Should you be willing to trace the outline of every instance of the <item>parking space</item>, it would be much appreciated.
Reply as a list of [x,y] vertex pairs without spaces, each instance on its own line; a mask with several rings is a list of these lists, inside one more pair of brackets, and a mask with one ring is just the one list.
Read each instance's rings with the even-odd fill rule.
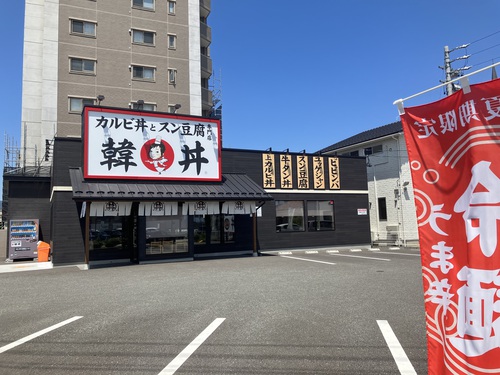
[[[280,253],[267,253],[263,256],[109,268],[81,271],[77,268],[53,269],[41,271],[1,274],[0,279],[5,288],[0,307],[0,373],[23,374],[307,374],[400,374],[402,368],[420,374],[426,374],[426,350],[422,287],[418,252],[412,249],[388,250],[317,249]],[[402,367],[396,362],[380,322],[392,331],[409,361]],[[3,351],[1,349],[21,339],[77,316],[82,317]]]

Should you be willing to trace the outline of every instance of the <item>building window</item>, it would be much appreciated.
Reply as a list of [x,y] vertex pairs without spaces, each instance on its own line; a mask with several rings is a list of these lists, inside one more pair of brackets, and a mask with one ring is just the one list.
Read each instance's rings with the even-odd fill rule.
[[168,3],[168,13],[172,15],[174,15],[176,11],[176,2],[171,0],[169,0]]
[[170,34],[168,36],[168,48],[171,49],[176,49],[176,43],[177,39],[176,35]]
[[[132,225],[126,216],[111,216],[109,217],[90,217],[89,240],[89,254],[90,260],[115,259],[122,258],[126,259],[132,251],[133,243],[131,240],[129,233],[135,233],[136,229],[133,223]],[[114,251],[110,252],[111,248]]]
[[133,102],[129,104],[130,108],[131,108],[135,110],[156,111],[157,106],[153,103],[142,103],[140,104],[136,102]]
[[378,145],[370,147],[364,149],[364,154],[365,156],[383,152],[383,146],[381,145]]
[[94,60],[85,59],[79,58],[70,58],[70,72],[72,73],[76,73],[95,74],[96,61]]
[[304,231],[304,201],[275,201],[276,213],[276,232],[293,232]]
[[308,228],[308,231],[315,231],[334,230],[334,201],[308,201],[307,204]]
[[71,22],[71,33],[86,36],[90,36],[95,37],[96,35],[96,23],[87,21],[76,20],[72,19]]
[[180,104],[169,104],[168,107],[168,113],[176,113],[179,108],[181,107]]
[[155,45],[155,33],[150,31],[132,30],[132,39],[133,43],[138,44],[143,44],[153,46]]
[[155,69],[154,67],[134,66],[132,68],[132,72],[133,79],[143,80],[150,81],[154,81],[155,79]]
[[70,97],[69,100],[69,112],[74,113],[81,113],[83,109],[84,106],[89,105],[94,105],[95,103],[95,98],[88,98],[74,97]]
[[133,7],[138,8],[140,8],[148,10],[154,10],[154,0],[133,0]]
[[235,219],[234,215],[194,215],[193,219],[194,233],[194,245],[205,245],[218,244],[233,243],[235,238]]
[[176,83],[176,79],[177,71],[176,69],[168,69],[168,80],[169,84],[174,84]]
[[380,198],[378,198],[378,214],[379,220],[387,220],[387,213],[386,198],[384,197]]
[[357,157],[359,156],[359,152],[357,149],[356,151],[352,151],[341,154],[341,156],[352,156]]

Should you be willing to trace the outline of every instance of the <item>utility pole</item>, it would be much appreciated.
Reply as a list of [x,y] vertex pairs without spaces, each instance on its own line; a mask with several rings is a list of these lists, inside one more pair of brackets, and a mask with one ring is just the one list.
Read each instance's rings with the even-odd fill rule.
[[454,70],[450,64],[458,60],[464,60],[468,59],[471,55],[466,55],[450,60],[450,53],[459,49],[467,48],[470,44],[465,44],[450,50],[448,46],[444,46],[444,67],[438,66],[445,71],[445,81],[441,81],[442,83],[446,83],[446,93],[449,97],[453,92],[457,91],[461,88],[451,81],[456,78],[461,77],[463,73],[462,72],[471,68],[470,66],[465,66]]

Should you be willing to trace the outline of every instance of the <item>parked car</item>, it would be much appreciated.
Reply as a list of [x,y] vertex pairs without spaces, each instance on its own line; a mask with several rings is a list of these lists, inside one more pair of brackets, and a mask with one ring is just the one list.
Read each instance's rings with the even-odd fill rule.
[[301,231],[303,230],[302,227],[296,224],[283,223],[285,224],[280,224],[276,226],[276,230],[277,232],[290,231]]

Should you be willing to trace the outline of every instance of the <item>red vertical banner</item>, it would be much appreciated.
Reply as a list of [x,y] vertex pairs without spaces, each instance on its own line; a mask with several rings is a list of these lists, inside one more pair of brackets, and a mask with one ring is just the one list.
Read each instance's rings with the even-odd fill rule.
[[500,248],[499,244],[500,222],[500,79],[470,86],[470,92],[465,93],[461,90],[439,101],[426,105],[406,108],[401,117],[406,140],[413,183],[421,251],[427,332],[429,374],[500,374]]

